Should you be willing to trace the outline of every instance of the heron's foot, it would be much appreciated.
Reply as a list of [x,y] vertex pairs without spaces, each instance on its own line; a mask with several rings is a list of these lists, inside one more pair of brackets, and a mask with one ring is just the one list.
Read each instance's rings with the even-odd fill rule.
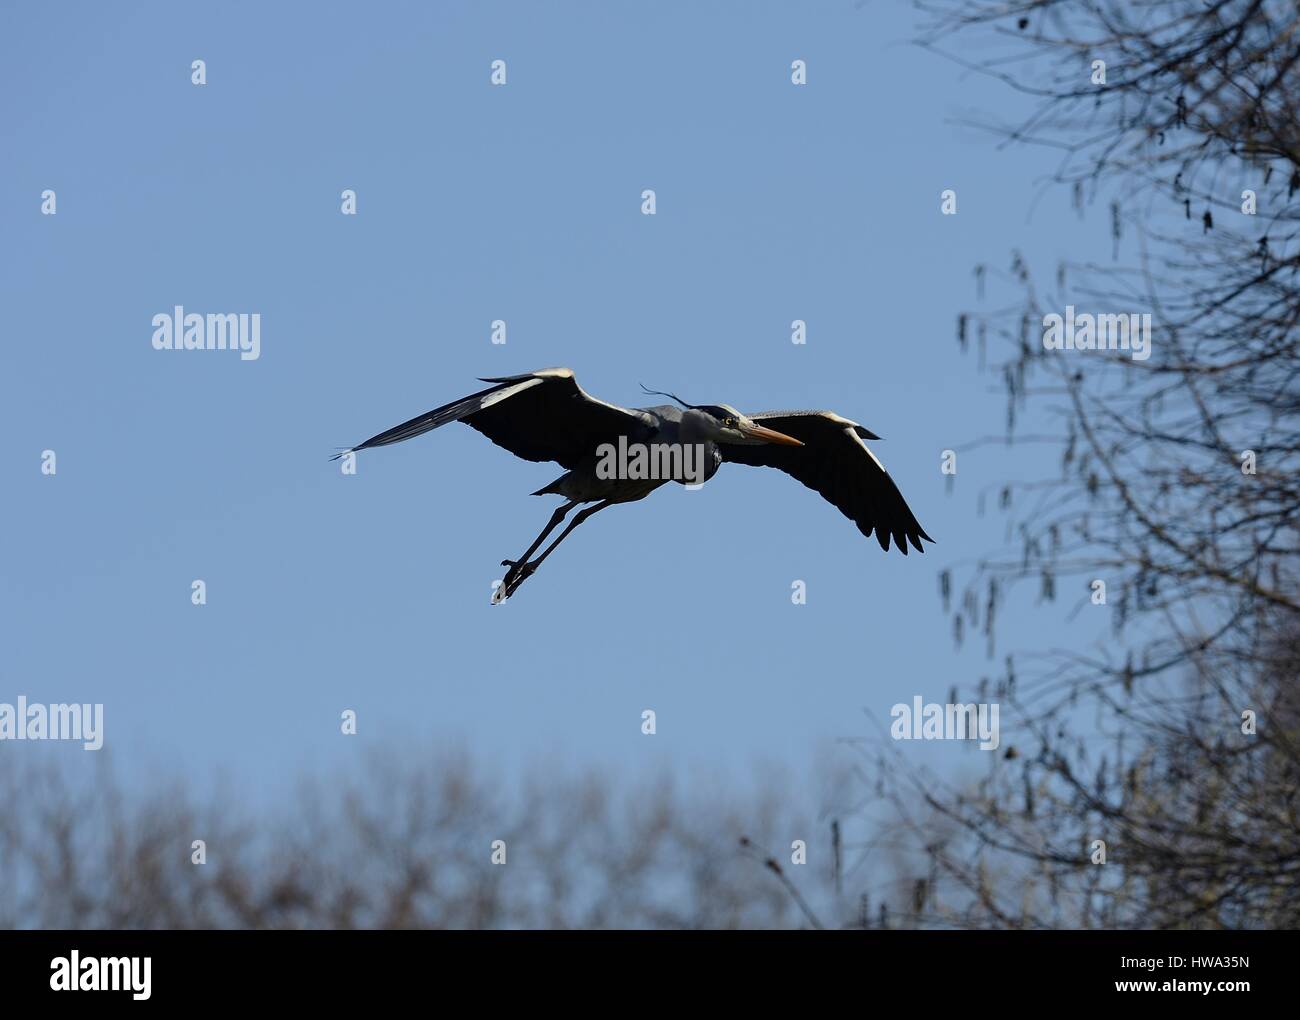
[[505,577],[493,594],[493,604],[499,604],[510,597],[524,580],[535,572],[537,565],[532,562],[522,562],[505,560],[501,563],[510,567]]

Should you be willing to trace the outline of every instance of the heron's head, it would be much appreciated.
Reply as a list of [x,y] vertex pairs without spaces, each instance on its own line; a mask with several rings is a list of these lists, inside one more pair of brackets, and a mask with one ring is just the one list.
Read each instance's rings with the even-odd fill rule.
[[697,437],[720,443],[743,445],[776,444],[794,446],[804,445],[800,440],[758,424],[731,406],[724,405],[698,405],[687,408],[683,415],[683,426]]

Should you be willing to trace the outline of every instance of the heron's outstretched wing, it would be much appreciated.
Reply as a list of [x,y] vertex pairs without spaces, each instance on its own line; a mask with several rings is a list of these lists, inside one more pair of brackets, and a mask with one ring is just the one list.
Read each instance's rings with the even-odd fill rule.
[[554,461],[571,470],[584,458],[592,456],[600,443],[615,442],[620,435],[638,436],[654,425],[649,416],[595,399],[579,387],[570,368],[551,368],[521,375],[483,380],[494,384],[488,388],[427,412],[375,436],[343,453],[387,445],[409,439],[452,421],[462,421],[517,456],[532,461]]
[[874,532],[882,549],[888,550],[891,536],[905,556],[908,552],[908,540],[920,552],[924,551],[921,540],[934,541],[921,527],[891,477],[862,440],[880,438],[861,426],[830,411],[772,411],[750,416],[754,421],[804,442],[804,446],[718,444],[724,461],[777,468],[789,474],[830,501],[868,537]]

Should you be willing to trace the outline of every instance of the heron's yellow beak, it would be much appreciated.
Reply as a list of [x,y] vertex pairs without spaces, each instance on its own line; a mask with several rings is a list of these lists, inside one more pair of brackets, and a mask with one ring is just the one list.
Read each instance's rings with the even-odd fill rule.
[[769,443],[792,446],[804,446],[803,442],[780,432],[755,424],[747,424],[742,427],[743,434],[750,438],[758,439]]

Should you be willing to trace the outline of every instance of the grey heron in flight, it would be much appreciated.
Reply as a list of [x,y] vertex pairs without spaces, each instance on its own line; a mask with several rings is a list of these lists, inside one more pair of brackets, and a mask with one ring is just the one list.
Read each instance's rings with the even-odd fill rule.
[[[880,438],[859,424],[829,411],[770,411],[748,416],[727,405],[689,405],[666,393],[679,404],[627,409],[592,397],[579,386],[570,368],[552,368],[519,375],[484,379],[490,387],[417,416],[334,456],[333,460],[350,453],[404,441],[456,420],[465,423],[518,457],[535,462],[557,461],[567,472],[532,495],[556,494],[566,499],[521,558],[501,562],[510,569],[492,596],[495,604],[507,599],[579,524],[607,506],[640,500],[671,480],[686,484],[709,480],[725,462],[778,468],[819,493],[887,552],[891,538],[905,556],[909,544],[924,553],[921,540],[934,541],[921,527],[891,477],[863,441]],[[626,456],[617,466],[610,454],[635,448],[659,450],[668,472],[629,467]],[[593,504],[576,513],[559,536],[535,560],[529,558],[579,504]]]

